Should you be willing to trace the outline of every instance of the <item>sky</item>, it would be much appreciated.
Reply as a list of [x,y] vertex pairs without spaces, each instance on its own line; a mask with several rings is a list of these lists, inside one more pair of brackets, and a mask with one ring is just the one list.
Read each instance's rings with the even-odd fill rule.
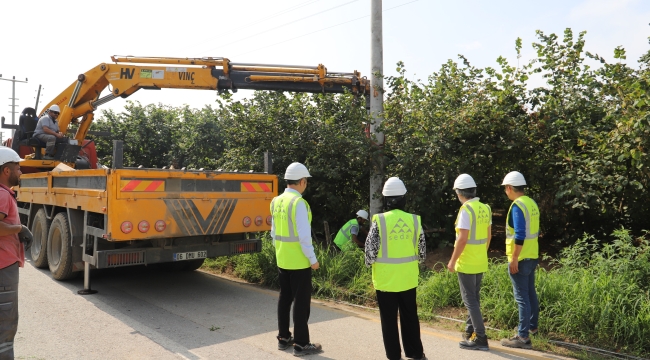
[[[39,110],[83,73],[104,62],[111,63],[111,55],[125,55],[163,57],[227,57],[233,62],[268,64],[316,65],[323,64],[331,71],[348,72],[357,70],[368,77],[370,70],[370,16],[371,0],[259,0],[171,2],[140,0],[116,0],[98,3],[72,0],[46,1],[21,0],[0,2],[0,73],[3,79],[29,80],[15,85],[16,120],[24,107],[35,105],[38,86],[42,85]],[[565,28],[570,27],[575,32],[586,31],[586,50],[612,61],[615,46],[623,46],[627,51],[627,63],[636,67],[638,58],[649,50],[650,23],[650,0],[548,0],[544,1],[478,0],[383,0],[383,40],[384,72],[386,76],[396,75],[396,62],[404,61],[409,79],[425,79],[449,59],[458,60],[458,53],[466,56],[472,65],[479,67],[496,66],[496,57],[503,56],[516,65],[515,41],[519,36],[523,41],[521,65],[536,56],[531,44],[536,41],[535,30],[558,34],[561,38]],[[141,90],[127,99],[147,105],[152,103],[199,108],[216,103],[217,94],[213,91],[164,89],[160,91]],[[0,80],[0,114],[11,124],[12,82]],[[120,112],[126,103],[125,99],[117,99],[99,108]],[[237,97],[251,96],[253,91],[241,90]],[[3,129],[5,139],[9,132]]]

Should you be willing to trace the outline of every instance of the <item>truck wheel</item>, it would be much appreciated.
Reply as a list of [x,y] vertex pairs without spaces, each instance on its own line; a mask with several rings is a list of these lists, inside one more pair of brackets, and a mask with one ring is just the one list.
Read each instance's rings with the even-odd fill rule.
[[68,217],[66,213],[61,212],[56,215],[53,220],[48,234],[47,249],[47,257],[49,268],[53,278],[57,280],[62,280],[69,279],[72,275],[73,262],[72,261],[72,253],[71,238],[69,226]]
[[32,262],[35,267],[40,268],[45,268],[48,266],[47,255],[47,242],[50,223],[45,214],[44,209],[39,209],[35,215],[31,229],[34,241],[30,249]]
[[196,259],[192,260],[186,260],[184,265],[185,265],[183,269],[185,271],[194,271],[201,267],[204,261],[204,259]]

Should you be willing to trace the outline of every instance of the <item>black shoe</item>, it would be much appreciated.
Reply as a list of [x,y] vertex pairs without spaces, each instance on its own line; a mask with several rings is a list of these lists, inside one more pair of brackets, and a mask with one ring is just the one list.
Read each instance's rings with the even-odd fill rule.
[[459,343],[459,347],[462,349],[473,350],[481,350],[485,351],[489,350],[488,340],[486,335],[481,336],[477,334],[473,338],[468,340],[464,340]]
[[291,346],[292,344],[293,346],[294,340],[292,336],[290,336],[287,340],[286,338],[282,338],[279,336],[277,336],[278,342],[278,349],[281,350],[285,350]]
[[46,154],[43,157],[44,160],[54,160],[54,156]]
[[470,341],[475,335],[475,333],[473,332],[464,331],[462,335],[462,339],[465,341]]
[[294,356],[302,356],[321,353],[322,351],[322,347],[320,344],[316,343],[308,343],[307,345],[301,346],[297,344],[294,344],[294,348],[293,353]]

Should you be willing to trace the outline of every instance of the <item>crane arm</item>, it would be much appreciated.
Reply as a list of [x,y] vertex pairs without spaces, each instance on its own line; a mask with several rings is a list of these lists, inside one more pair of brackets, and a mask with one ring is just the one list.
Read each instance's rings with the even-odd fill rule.
[[[316,66],[275,65],[232,63],[228,58],[173,58],[151,57],[128,57],[112,56],[113,63],[103,63],[78,76],[77,80],[48,104],[44,109],[56,104],[62,109],[58,119],[61,131],[65,133],[73,119],[82,118],[75,137],[80,143],[85,137],[92,122],[94,110],[109,101],[118,97],[126,98],[140,89],[158,89],[169,88],[214,90],[235,92],[239,89],[266,90],[319,93],[343,93],[347,91],[356,94],[366,94],[370,91],[369,80],[362,78],[359,72],[343,73],[329,73],[323,64]],[[108,86],[110,93],[100,98],[100,95]]]

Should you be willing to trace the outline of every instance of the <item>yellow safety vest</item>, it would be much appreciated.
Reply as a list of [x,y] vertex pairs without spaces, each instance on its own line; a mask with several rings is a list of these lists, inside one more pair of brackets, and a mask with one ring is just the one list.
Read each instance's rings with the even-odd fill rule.
[[271,213],[273,217],[273,223],[275,232],[274,241],[276,252],[277,267],[284,269],[292,270],[309,268],[311,265],[309,260],[304,254],[300,245],[296,222],[296,211],[298,202],[303,202],[307,208],[309,221],[311,224],[312,216],[309,204],[299,195],[291,191],[287,191],[273,199],[270,206]]
[[509,221],[511,213],[512,206],[517,205],[523,213],[525,218],[526,235],[522,249],[518,257],[518,261],[525,259],[535,259],[539,258],[538,249],[539,221],[540,216],[539,209],[535,201],[527,196],[521,196],[513,201],[509,210],[506,221],[506,253],[508,258],[508,262],[512,262],[512,256],[514,252],[515,240],[515,229],[509,225]]
[[351,239],[352,234],[351,231],[353,226],[359,227],[358,221],[356,219],[352,219],[345,224],[337,234],[336,239],[335,237],[334,243],[342,250],[346,251],[352,249],[356,248],[356,243],[352,242]]
[[[460,214],[465,211],[469,214],[470,222],[470,226],[467,243],[463,251],[455,264],[455,271],[467,274],[475,274],[487,272],[488,266],[487,245],[488,237],[488,229],[491,225],[492,217],[491,207],[476,200],[465,202],[460,209],[455,224],[459,222]],[[456,228],[456,238],[458,239],[460,229]]]
[[375,289],[388,292],[399,292],[415,288],[418,284],[419,270],[418,266],[419,242],[422,227],[420,216],[395,209],[388,212],[374,215],[372,221],[377,224],[380,238],[380,245],[377,258],[372,267],[372,278]]

